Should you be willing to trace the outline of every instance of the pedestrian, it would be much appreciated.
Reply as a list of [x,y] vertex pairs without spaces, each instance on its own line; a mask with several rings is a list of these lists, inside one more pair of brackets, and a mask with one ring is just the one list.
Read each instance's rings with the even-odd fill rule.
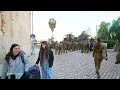
[[28,75],[29,63],[28,59],[25,53],[21,50],[20,49],[20,45],[16,44],[12,44],[11,48],[10,46],[10,52],[9,50],[8,54],[6,54],[5,60],[3,62],[2,75],[2,79],[28,79],[27,76]]
[[39,53],[38,58],[36,62],[37,65],[40,61],[40,65],[42,69],[42,79],[52,79],[52,69],[54,58],[53,52],[49,46],[48,47],[47,41],[42,41]]
[[94,43],[90,42],[90,52],[93,51],[93,44]]
[[104,50],[104,46],[105,45],[101,44],[101,42],[100,38],[97,38],[97,42],[94,44],[93,51],[94,62],[97,76],[98,80],[100,77],[99,71],[100,69],[102,60],[103,60],[102,54],[103,48]]
[[120,41],[118,41],[117,49],[116,62],[115,64],[120,64]]

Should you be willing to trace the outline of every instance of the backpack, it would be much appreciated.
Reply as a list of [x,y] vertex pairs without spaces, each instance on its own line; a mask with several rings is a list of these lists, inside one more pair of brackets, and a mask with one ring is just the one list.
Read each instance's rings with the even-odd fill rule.
[[24,65],[25,64],[24,59],[24,55],[23,54],[27,55],[26,54],[25,52],[21,50],[22,53],[21,58],[22,61]]
[[41,77],[40,73],[40,69],[39,66],[35,65],[34,65],[30,67],[28,71],[29,77],[29,79],[40,79]]

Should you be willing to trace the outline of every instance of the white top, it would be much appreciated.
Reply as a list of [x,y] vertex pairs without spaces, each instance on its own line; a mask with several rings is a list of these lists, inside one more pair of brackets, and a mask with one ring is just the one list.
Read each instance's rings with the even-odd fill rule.
[[7,72],[8,76],[12,74],[16,74],[16,60],[13,60],[11,57],[10,60],[12,62],[9,62],[10,64],[9,68],[10,66],[10,72],[8,74]]

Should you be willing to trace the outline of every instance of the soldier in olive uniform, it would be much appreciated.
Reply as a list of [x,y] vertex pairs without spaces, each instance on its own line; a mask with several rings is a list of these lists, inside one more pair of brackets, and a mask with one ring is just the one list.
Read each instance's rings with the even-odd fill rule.
[[81,53],[83,53],[83,48],[84,42],[81,42]]
[[55,47],[55,53],[57,56],[58,50],[58,42],[56,40]]
[[84,40],[83,48],[83,52],[86,53],[87,51],[87,44]]
[[118,41],[117,50],[116,60],[117,60],[115,64],[120,64],[120,41]]
[[68,49],[71,53],[71,42],[68,42]]
[[64,43],[65,53],[67,53],[67,45],[68,47],[67,42]]
[[88,45],[86,45],[87,47],[87,54],[89,51],[89,43],[88,40],[86,44]]
[[58,55],[62,54],[62,42],[60,42],[58,46]]
[[72,53],[74,50],[74,44],[72,40],[71,45]]
[[99,71],[100,69],[101,63],[103,59],[102,54],[102,50],[103,50],[105,46],[101,44],[101,41],[99,37],[97,40],[97,41],[94,46],[93,51],[94,62],[95,64],[96,73],[98,76],[98,80],[100,77]]
[[78,42],[78,50],[80,50],[80,42]]

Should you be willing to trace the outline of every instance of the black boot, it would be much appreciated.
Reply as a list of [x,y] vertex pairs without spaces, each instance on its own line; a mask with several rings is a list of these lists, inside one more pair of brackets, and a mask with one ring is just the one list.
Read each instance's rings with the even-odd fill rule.
[[98,74],[100,72],[96,70],[96,74]]
[[117,60],[115,64],[120,64],[120,61]]
[[96,71],[97,77],[97,79],[100,79],[100,76],[99,71]]
[[98,72],[98,77],[96,78],[100,79],[100,74]]

